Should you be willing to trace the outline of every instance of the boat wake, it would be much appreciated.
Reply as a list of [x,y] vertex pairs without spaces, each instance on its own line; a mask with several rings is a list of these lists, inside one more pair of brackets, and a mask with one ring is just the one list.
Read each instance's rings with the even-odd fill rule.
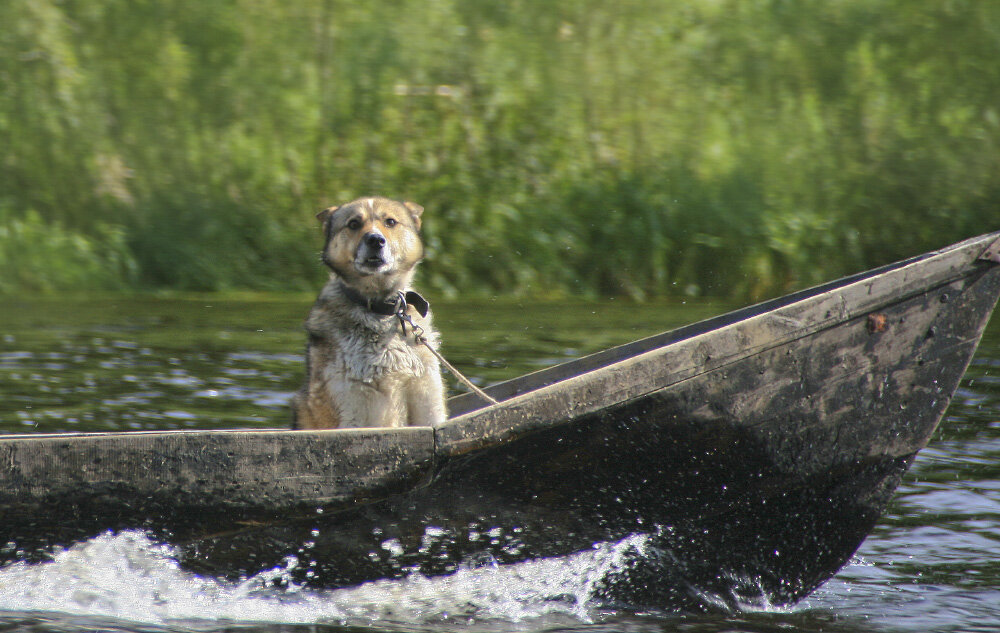
[[92,618],[108,618],[169,627],[216,623],[249,623],[369,625],[376,624],[436,625],[477,623],[506,625],[543,620],[550,624],[587,624],[600,615],[594,596],[601,578],[625,564],[627,553],[643,546],[648,537],[636,534],[614,543],[598,543],[590,550],[563,557],[500,566],[489,556],[474,560],[450,576],[429,578],[416,573],[399,580],[381,580],[350,588],[319,590],[296,585],[291,579],[293,570],[306,562],[289,556],[282,565],[236,583],[198,576],[178,566],[172,547],[155,542],[139,531],[104,534],[55,553],[50,561],[33,564],[18,561],[0,570],[0,612],[45,612]]

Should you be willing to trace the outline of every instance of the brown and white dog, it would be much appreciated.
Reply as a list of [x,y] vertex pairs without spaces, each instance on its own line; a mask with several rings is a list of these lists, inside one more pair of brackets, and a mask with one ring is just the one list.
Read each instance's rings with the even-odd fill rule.
[[295,428],[311,429],[440,425],[446,418],[443,383],[437,358],[414,338],[412,331],[404,331],[397,313],[400,308],[423,330],[423,337],[436,349],[440,339],[433,329],[427,303],[410,288],[413,274],[424,253],[419,233],[423,208],[415,203],[368,196],[318,213],[326,238],[322,259],[332,272],[310,312],[305,325],[308,334],[306,383],[294,397]]

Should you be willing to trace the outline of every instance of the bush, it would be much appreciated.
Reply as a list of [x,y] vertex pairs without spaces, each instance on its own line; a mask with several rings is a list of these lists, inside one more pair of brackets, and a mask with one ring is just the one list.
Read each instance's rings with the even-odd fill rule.
[[308,227],[284,227],[258,207],[238,204],[230,199],[181,194],[161,195],[139,206],[136,223],[129,227],[128,247],[134,253],[141,272],[140,283],[147,287],[197,291],[220,291],[233,289],[282,290],[300,290],[314,286],[311,282],[322,273],[318,255],[320,247],[319,231],[307,234]]
[[105,224],[97,225],[91,235],[84,235],[68,230],[58,223],[46,224],[36,211],[30,211],[19,217],[7,210],[0,210],[0,295],[21,292],[46,293],[87,289],[120,290],[130,287],[135,283],[138,268],[129,248],[122,227]]

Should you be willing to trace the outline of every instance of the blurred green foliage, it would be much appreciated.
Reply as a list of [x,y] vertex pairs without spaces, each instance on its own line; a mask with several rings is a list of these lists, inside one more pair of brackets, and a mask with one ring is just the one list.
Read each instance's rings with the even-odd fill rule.
[[88,235],[67,231],[58,223],[43,222],[38,213],[30,211],[22,217],[15,217],[0,207],[0,294],[12,294],[18,292],[46,293],[51,291],[82,289],[123,290],[135,281],[137,270],[135,261],[126,243],[124,232],[120,228],[98,224]]
[[374,193],[416,200],[427,208],[425,235],[430,247],[421,282],[443,294],[705,294],[754,299],[898,259],[1000,226],[1000,3],[977,0],[475,0],[300,0],[4,0],[0,13],[0,292],[88,287],[304,289],[322,281],[314,213],[323,206]]

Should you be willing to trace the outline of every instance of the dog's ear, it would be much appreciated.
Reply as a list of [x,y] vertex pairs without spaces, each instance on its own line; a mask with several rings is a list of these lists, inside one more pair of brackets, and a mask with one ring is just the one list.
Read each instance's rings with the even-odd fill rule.
[[316,214],[316,218],[320,221],[325,230],[325,228],[334,212],[335,212],[340,208],[337,206],[333,206],[322,210]]
[[416,225],[417,229],[419,229],[421,225],[421,221],[420,217],[425,209],[420,205],[410,201],[404,201],[403,204],[405,208],[409,211]]

